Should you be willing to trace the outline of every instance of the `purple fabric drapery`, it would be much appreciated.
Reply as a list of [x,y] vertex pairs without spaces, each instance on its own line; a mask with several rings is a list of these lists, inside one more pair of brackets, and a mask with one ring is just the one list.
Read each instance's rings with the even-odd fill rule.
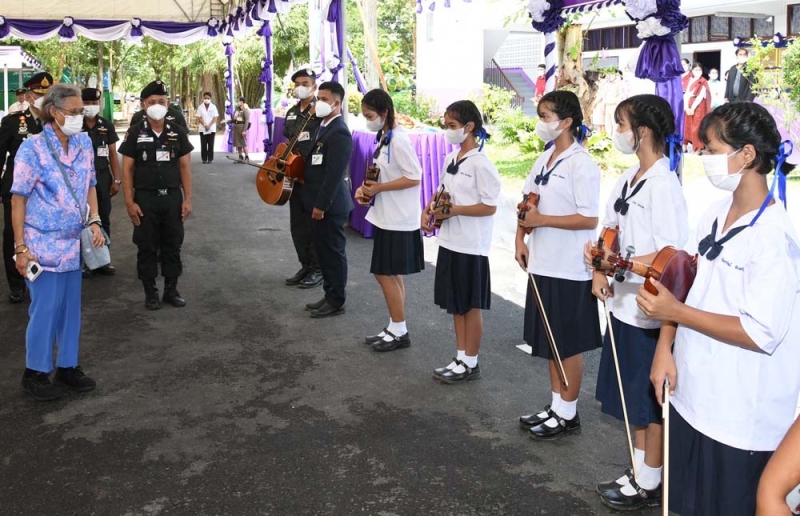
[[[49,32],[58,30],[58,35],[64,37],[74,36],[75,32],[73,27],[77,25],[92,30],[105,29],[122,25],[129,22],[118,20],[82,20],[69,18],[71,24],[67,27],[64,20],[45,20],[11,19],[0,16],[0,38],[8,37],[11,27],[20,32],[32,36],[40,36]],[[133,25],[132,36],[141,35],[141,27],[159,31],[169,34],[175,34],[196,29],[208,24],[203,22],[184,23],[172,22],[144,21],[138,18],[133,18],[139,24]],[[213,34],[209,33],[210,37],[217,36],[215,29]],[[209,26],[210,31],[214,30]]]
[[367,88],[362,77],[356,61],[348,46],[347,51],[347,56],[350,61],[352,68],[353,73],[360,93],[364,95],[367,91]]
[[656,95],[663,97],[669,102],[675,116],[676,132],[682,136],[684,119],[683,96],[681,77],[683,72],[680,55],[673,37],[663,38],[652,37],[647,39],[642,47],[635,73],[636,77],[644,79],[650,79],[656,83]]
[[[251,108],[249,121],[251,125],[246,136],[246,144],[251,153],[255,153],[263,144],[264,139],[268,137],[267,126],[263,124],[264,110],[257,108]],[[274,117],[273,130],[274,138],[271,139],[273,147],[285,141],[283,134],[285,119],[282,117]],[[221,141],[221,149],[226,152],[232,152],[233,148],[232,143],[228,143],[232,125],[227,123],[225,126],[225,132]]]
[[265,99],[264,112],[267,131],[263,143],[265,153],[269,156],[272,151],[274,116],[272,105],[273,81],[273,72],[272,67],[273,63],[272,40],[272,34],[271,26],[269,21],[264,21],[261,29],[258,34],[264,38],[265,44],[265,57],[262,68],[261,80],[265,85]]
[[[332,76],[332,80],[336,82],[340,82],[340,71],[344,68],[343,59],[346,50],[345,33],[345,21],[342,13],[343,5],[341,0],[332,0],[327,15],[327,21],[334,24],[337,48],[337,54],[334,55],[338,58],[338,63],[334,68],[330,69]],[[323,61],[324,66],[327,64]]]
[[[422,172],[420,203],[422,207],[426,206],[434,196],[439,185],[445,157],[456,148],[447,142],[443,132],[427,132],[423,133],[409,132],[409,136],[422,166]],[[352,194],[363,183],[367,166],[371,161],[375,146],[375,133],[354,130],[353,135],[353,150],[350,162],[350,174],[352,186]],[[350,227],[361,233],[364,237],[371,238],[374,233],[374,227],[365,218],[368,208],[356,204],[350,216]]]
[[[234,95],[233,72],[233,57],[234,51],[231,44],[227,43],[225,46],[225,51],[227,63],[226,90],[227,88],[228,98],[225,111],[227,115],[228,120],[233,120],[235,96]],[[233,136],[232,132],[229,132],[228,137],[228,142],[231,146],[233,142]]]

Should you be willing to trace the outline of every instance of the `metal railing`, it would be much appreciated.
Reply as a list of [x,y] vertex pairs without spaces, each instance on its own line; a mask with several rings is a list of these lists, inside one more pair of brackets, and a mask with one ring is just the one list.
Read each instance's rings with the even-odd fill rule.
[[513,92],[514,96],[511,102],[512,107],[517,108],[521,108],[525,102],[525,98],[518,92],[512,83],[496,61],[492,59],[488,67],[485,68],[484,75],[484,83],[503,88]]

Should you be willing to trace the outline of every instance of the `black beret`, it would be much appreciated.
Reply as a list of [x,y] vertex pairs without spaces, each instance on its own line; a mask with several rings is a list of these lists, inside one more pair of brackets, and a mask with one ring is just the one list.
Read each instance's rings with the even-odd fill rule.
[[316,79],[316,74],[312,69],[308,68],[304,68],[299,70],[298,70],[291,76],[291,80],[295,83],[298,78],[304,77],[308,77],[312,79]]
[[97,101],[101,99],[102,94],[101,90],[94,88],[84,88],[82,91],[82,101]]
[[161,80],[157,80],[148,84],[142,91],[140,95],[140,98],[142,101],[151,96],[156,95],[162,95],[167,96],[168,92],[165,84]]
[[24,94],[26,90],[24,88],[20,88],[15,91],[16,95],[20,95]]
[[41,72],[34,75],[23,84],[27,89],[39,94],[45,94],[54,81],[52,76],[46,72]]

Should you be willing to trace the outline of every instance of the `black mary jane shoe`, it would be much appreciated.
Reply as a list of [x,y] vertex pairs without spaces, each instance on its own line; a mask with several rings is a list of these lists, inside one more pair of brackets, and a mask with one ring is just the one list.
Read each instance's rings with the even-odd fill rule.
[[384,339],[383,338],[387,333],[389,329],[385,328],[379,334],[368,336],[364,338],[364,344],[372,346],[371,345],[380,341]]
[[621,489],[625,485],[629,484],[634,477],[633,472],[631,468],[627,468],[624,473],[623,477],[624,476],[626,480],[626,484],[620,484],[616,479],[611,481],[596,484],[596,492],[601,495],[606,492]]
[[454,370],[450,370],[442,374],[439,378],[443,383],[450,384],[464,383],[468,381],[479,379],[481,377],[480,366],[476,364],[475,368],[469,368],[463,361],[457,360],[456,361],[458,365],[462,365],[465,369],[465,371],[461,373],[454,372]]
[[[446,366],[434,369],[433,374],[434,379],[440,380],[442,375],[452,370]],[[457,357],[453,357],[452,362],[458,363],[458,359]]]
[[576,434],[580,434],[580,420],[577,412],[576,415],[572,420],[566,420],[556,414],[554,418],[558,424],[554,429],[543,423],[530,429],[530,437],[535,440],[549,441],[558,439],[572,433]]
[[544,408],[544,410],[537,413],[520,416],[519,420],[521,428],[529,429],[542,424],[552,417],[557,417],[551,409],[551,405],[547,404]]
[[410,347],[411,344],[410,333],[398,337],[388,330],[385,330],[386,336],[392,339],[387,341],[385,337],[371,345],[372,349],[377,352],[387,352]]
[[607,506],[616,510],[632,511],[647,507],[656,507],[661,505],[662,499],[661,485],[652,490],[643,489],[636,483],[635,479],[631,479],[629,486],[634,488],[635,494],[630,496],[622,493],[623,487],[605,492],[601,494],[601,501]]

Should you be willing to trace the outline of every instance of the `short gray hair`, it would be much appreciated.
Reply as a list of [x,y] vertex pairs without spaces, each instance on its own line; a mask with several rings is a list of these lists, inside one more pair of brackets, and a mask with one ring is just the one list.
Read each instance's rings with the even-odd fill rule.
[[44,99],[40,115],[41,120],[45,123],[53,122],[53,118],[49,112],[50,107],[63,108],[66,99],[73,97],[81,97],[81,90],[74,85],[62,83],[57,83],[50,87],[47,92]]

